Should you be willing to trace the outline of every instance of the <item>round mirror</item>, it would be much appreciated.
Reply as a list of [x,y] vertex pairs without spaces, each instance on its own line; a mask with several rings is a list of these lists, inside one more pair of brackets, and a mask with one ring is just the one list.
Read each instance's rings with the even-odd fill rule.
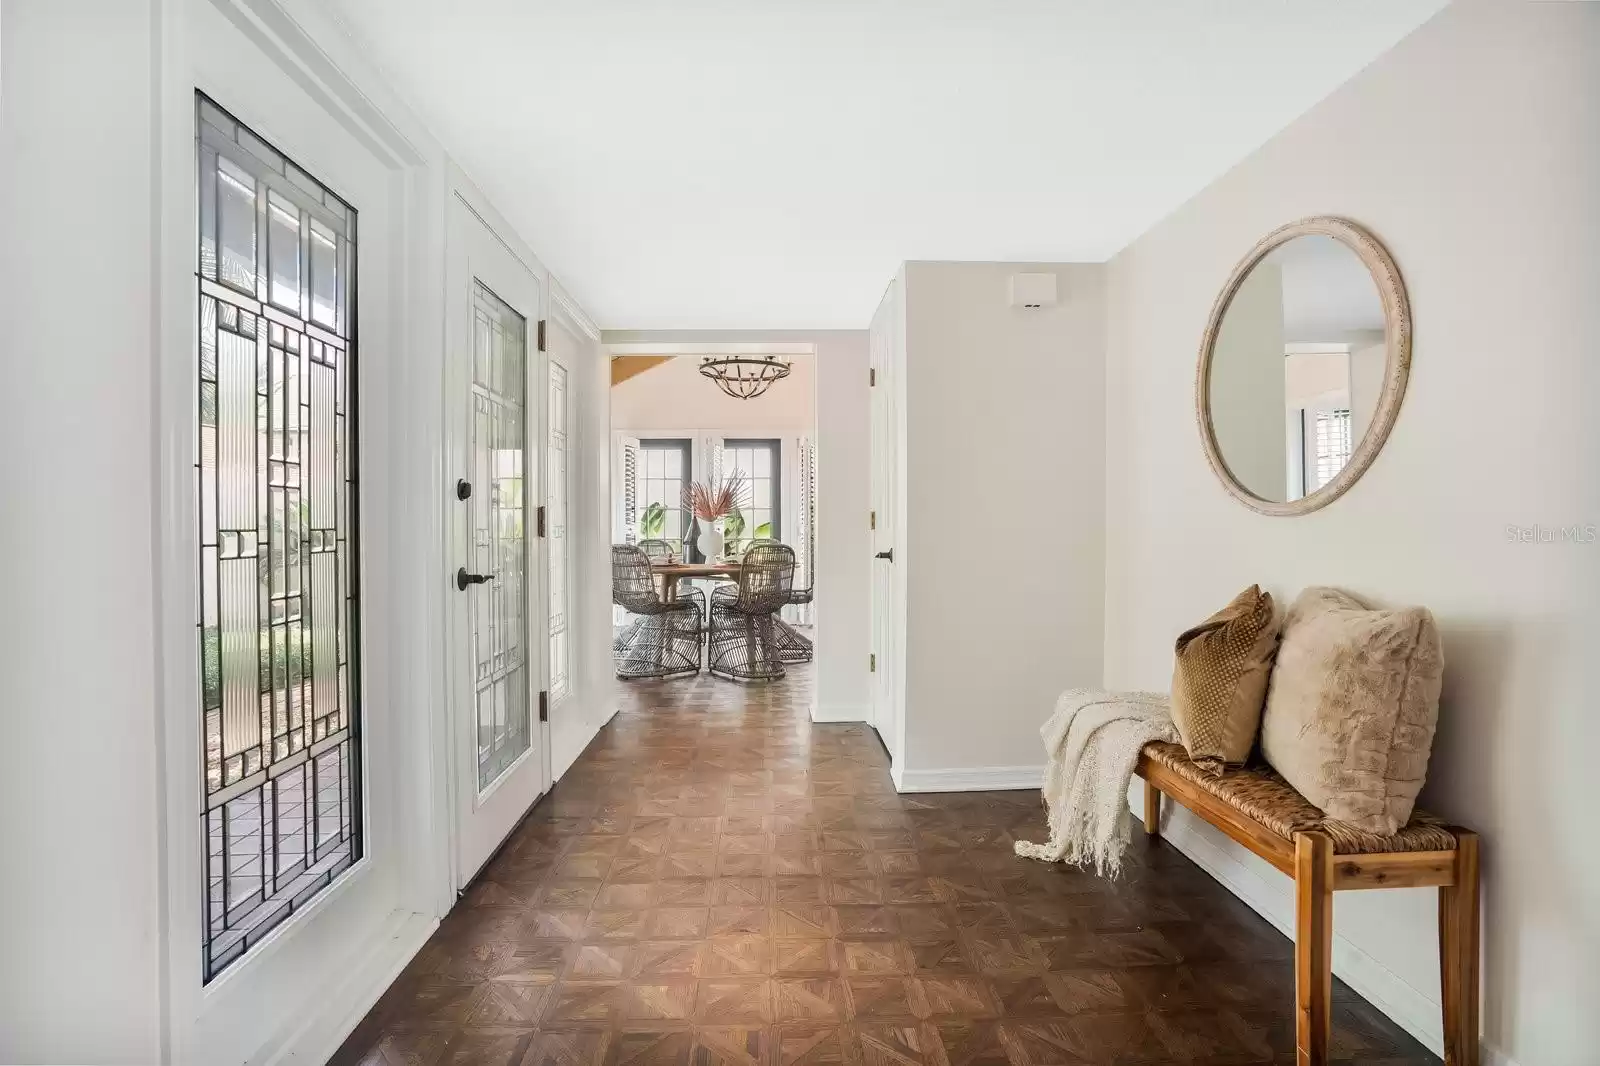
[[1411,332],[1408,305],[1402,280],[1389,254],[1369,232],[1346,220],[1321,216],[1293,223],[1268,234],[1235,268],[1212,310],[1202,345],[1197,382],[1197,412],[1207,457],[1228,490],[1251,508],[1267,514],[1301,514],[1327,505],[1358,479],[1379,451],[1398,413],[1409,370]]

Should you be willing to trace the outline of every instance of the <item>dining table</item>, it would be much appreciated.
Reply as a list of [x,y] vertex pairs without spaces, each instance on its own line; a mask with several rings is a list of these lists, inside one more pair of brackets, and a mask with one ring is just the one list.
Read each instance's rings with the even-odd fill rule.
[[724,580],[739,581],[743,563],[739,560],[698,563],[682,562],[653,562],[650,567],[660,584],[660,594],[663,602],[673,602],[676,598],[680,581],[684,579],[701,580]]

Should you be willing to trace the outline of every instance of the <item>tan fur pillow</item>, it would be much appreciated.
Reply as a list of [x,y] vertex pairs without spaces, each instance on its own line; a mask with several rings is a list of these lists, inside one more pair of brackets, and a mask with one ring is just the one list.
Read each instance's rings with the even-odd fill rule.
[[1240,765],[1250,756],[1260,722],[1278,635],[1272,597],[1253,584],[1205,621],[1177,637],[1171,706],[1172,716],[1192,761],[1213,775],[1220,774],[1226,765]]
[[1268,761],[1294,788],[1329,817],[1375,833],[1392,835],[1407,823],[1424,780],[1436,725],[1442,677],[1442,656],[1434,619],[1426,609],[1372,610],[1350,595],[1333,588],[1313,587],[1302,592],[1287,614],[1262,726],[1262,749]]

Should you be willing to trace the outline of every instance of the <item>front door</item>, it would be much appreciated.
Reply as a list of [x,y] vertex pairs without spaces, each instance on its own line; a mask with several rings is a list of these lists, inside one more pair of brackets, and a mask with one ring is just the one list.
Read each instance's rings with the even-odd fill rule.
[[539,280],[458,202],[452,221],[451,324],[455,459],[448,500],[452,546],[451,718],[455,737],[456,884],[465,887],[547,786],[547,747],[539,713],[547,637],[541,544],[537,537],[538,504],[543,498],[540,455],[545,379],[536,341],[541,296]]

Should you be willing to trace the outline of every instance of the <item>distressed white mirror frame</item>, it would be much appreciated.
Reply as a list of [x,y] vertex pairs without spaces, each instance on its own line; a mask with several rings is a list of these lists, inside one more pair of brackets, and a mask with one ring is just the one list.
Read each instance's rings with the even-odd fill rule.
[[[1386,441],[1398,415],[1409,377],[1412,331],[1408,298],[1402,277],[1387,250],[1370,232],[1352,221],[1334,216],[1313,216],[1278,227],[1257,243],[1232,271],[1211,309],[1201,344],[1196,380],[1196,415],[1207,460],[1227,491],[1246,506],[1265,515],[1284,516],[1302,515],[1323,508],[1347,491],[1366,471]],[[1219,448],[1211,415],[1210,377],[1215,344],[1222,319],[1241,284],[1259,262],[1275,249],[1298,236],[1330,236],[1352,249],[1367,267],[1378,290],[1384,311],[1386,360],[1382,387],[1370,424],[1342,470],[1331,480],[1303,498],[1284,502],[1265,499],[1248,490],[1229,469]]]

